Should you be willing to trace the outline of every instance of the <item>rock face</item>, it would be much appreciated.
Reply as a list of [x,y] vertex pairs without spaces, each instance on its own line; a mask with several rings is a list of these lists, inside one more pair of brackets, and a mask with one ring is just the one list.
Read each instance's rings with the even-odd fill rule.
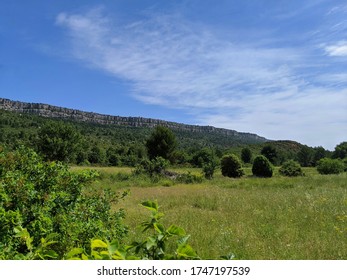
[[106,125],[115,125],[135,127],[154,127],[158,125],[162,125],[172,129],[191,132],[212,133],[216,133],[228,136],[233,136],[239,138],[243,138],[249,140],[246,142],[264,142],[268,140],[255,134],[238,132],[234,130],[219,128],[208,126],[188,125],[174,122],[170,122],[156,119],[137,117],[126,117],[107,115],[71,109],[39,103],[29,103],[0,98],[0,109],[20,113],[33,114],[45,117],[54,118],[66,119],[84,122],[88,122]]

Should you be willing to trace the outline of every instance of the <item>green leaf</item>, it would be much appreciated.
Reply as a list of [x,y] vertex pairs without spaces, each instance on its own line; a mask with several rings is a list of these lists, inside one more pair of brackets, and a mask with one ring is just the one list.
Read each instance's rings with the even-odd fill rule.
[[110,255],[113,255],[119,248],[119,242],[116,240],[112,241],[108,246],[108,250]]
[[183,244],[178,247],[177,252],[178,256],[185,259],[198,259],[198,257],[197,255],[191,246],[187,244]]
[[77,256],[83,253],[85,251],[81,248],[74,248],[69,252],[67,253],[66,258],[66,259],[71,260],[69,259],[73,259]]
[[180,245],[182,245],[186,244],[190,237],[190,235],[186,235],[184,236],[183,236],[177,240],[177,244]]
[[167,233],[171,235],[181,236],[185,236],[186,234],[185,230],[182,228],[175,225],[171,225],[167,230]]
[[146,208],[151,211],[156,212],[158,211],[158,203],[154,201],[147,201],[143,202],[140,204]]
[[155,230],[159,233],[162,234],[165,232],[165,229],[163,225],[162,224],[154,223],[153,225]]
[[104,242],[102,240],[96,239],[97,240],[92,240],[91,243],[91,247],[92,249],[97,248],[106,248],[109,246]]
[[147,240],[146,245],[146,249],[149,250],[153,247],[156,246],[156,239],[153,237],[149,237]]

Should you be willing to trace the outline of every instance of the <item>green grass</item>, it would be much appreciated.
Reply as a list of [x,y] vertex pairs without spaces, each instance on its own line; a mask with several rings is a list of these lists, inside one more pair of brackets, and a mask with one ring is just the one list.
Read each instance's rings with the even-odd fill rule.
[[[115,190],[130,189],[130,196],[114,207],[122,207],[126,209],[127,215],[125,222],[130,226],[129,240],[135,239],[142,234],[138,225],[150,215],[138,204],[145,200],[158,200],[161,210],[165,213],[164,222],[167,226],[172,223],[183,227],[191,236],[190,242],[203,259],[216,259],[231,252],[241,259],[347,259],[347,174],[333,175],[320,175],[312,168],[304,169],[306,176],[293,178],[279,176],[277,169],[274,177],[266,179],[252,177],[250,168],[246,170],[246,176],[240,179],[225,178],[218,172],[213,180],[206,180],[198,184],[179,184],[171,182],[167,179],[154,181],[144,176],[140,177],[131,176],[131,170],[120,168],[100,168],[101,177],[93,187],[108,187]],[[182,170],[176,169],[176,173],[189,171],[195,174],[200,174],[200,170]]]

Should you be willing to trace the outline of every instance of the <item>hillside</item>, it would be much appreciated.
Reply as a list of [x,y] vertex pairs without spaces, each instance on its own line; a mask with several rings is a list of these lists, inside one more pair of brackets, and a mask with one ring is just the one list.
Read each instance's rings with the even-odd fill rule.
[[183,132],[189,135],[197,135],[200,137],[204,134],[216,135],[218,139],[222,136],[229,139],[231,143],[239,142],[244,144],[257,143],[262,143],[268,141],[266,138],[250,133],[236,132],[238,131],[220,128],[216,128],[212,126],[206,126],[190,125],[149,118],[135,117],[126,117],[107,115],[89,112],[38,103],[29,103],[0,98],[0,109],[18,113],[32,114],[44,117],[52,118],[56,118],[76,121],[104,125],[108,125],[130,127],[147,127],[151,128],[160,125],[166,126],[173,130]]
[[[41,129],[50,125],[61,123],[65,126],[69,126],[80,135],[78,150],[74,155],[72,162],[80,164],[85,163],[134,166],[147,154],[145,146],[146,139],[151,135],[154,126],[163,125],[171,128],[177,138],[178,146],[175,155],[175,161],[180,164],[189,163],[195,164],[204,153],[213,153],[219,157],[226,153],[233,153],[240,156],[243,147],[249,147],[254,155],[260,154],[262,148],[269,144],[277,150],[279,163],[289,158],[297,159],[299,153],[304,146],[294,141],[270,141],[255,134],[240,132],[208,126],[199,126],[182,124],[160,120],[135,117],[123,117],[98,114],[43,104],[19,102],[0,98],[0,145],[14,150],[20,145],[28,146],[40,152],[40,137]],[[316,151],[308,147],[312,154]]]

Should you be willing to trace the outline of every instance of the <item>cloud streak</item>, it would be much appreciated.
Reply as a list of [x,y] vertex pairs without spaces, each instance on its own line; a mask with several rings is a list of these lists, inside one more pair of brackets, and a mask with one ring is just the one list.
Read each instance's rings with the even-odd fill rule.
[[[100,10],[93,10],[86,14],[71,15],[64,13],[58,15],[56,21],[57,25],[65,28],[69,33],[73,55],[90,66],[131,82],[133,86],[133,97],[145,103],[182,109],[192,114],[198,123],[258,133],[270,138],[295,139],[311,145],[324,145],[330,148],[344,137],[340,127],[347,124],[346,105],[347,90],[335,89],[333,81],[326,80],[324,86],[316,84],[305,71],[314,67],[306,48],[296,49],[283,47],[265,46],[261,47],[244,42],[234,42],[217,36],[211,28],[189,22],[177,15],[153,15],[140,21],[126,24],[117,24],[109,18],[105,17]],[[326,45],[325,50],[329,56],[346,56],[347,52],[345,41],[335,45]],[[333,139],[322,140],[322,135],[327,132],[334,135]],[[345,73],[337,73],[330,75],[331,79],[344,77]]]

